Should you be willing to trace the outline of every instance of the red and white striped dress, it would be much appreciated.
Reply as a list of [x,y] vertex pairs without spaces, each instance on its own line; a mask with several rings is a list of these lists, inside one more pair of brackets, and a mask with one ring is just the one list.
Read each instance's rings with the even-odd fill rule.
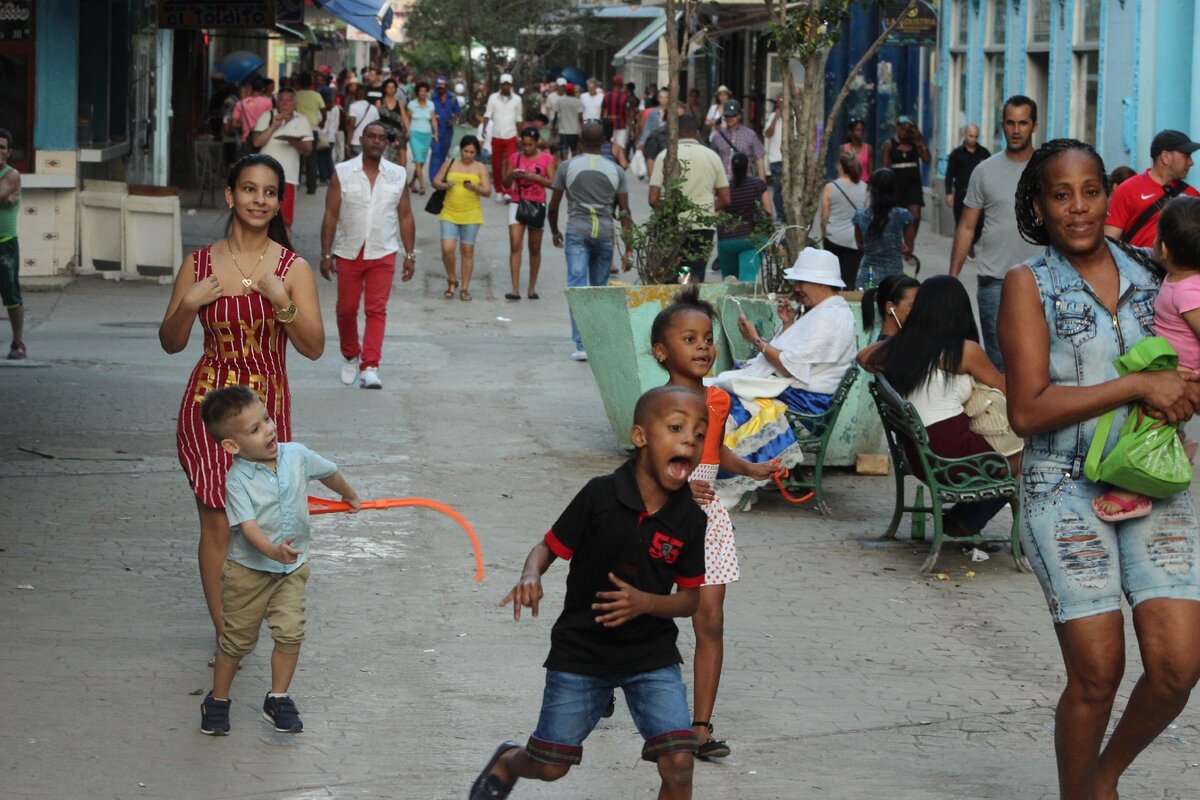
[[[212,389],[235,385],[248,386],[263,401],[277,425],[279,442],[291,441],[290,396],[286,371],[287,338],[282,325],[275,323],[273,305],[257,291],[243,295],[223,296],[200,309],[199,316],[204,333],[204,351],[191,376],[183,396],[178,416],[177,435],[178,455],[193,491],[204,505],[219,509],[225,506],[225,481],[232,459],[206,431],[201,418],[200,407],[205,395]],[[205,247],[193,253],[196,280],[200,282],[212,274],[211,247]],[[284,280],[297,254],[283,247],[275,273],[280,280]]]

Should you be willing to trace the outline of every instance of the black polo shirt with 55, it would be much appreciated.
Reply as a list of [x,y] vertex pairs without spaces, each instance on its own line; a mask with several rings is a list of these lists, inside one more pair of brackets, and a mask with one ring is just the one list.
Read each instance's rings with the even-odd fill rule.
[[597,592],[616,590],[608,575],[609,571],[643,592],[670,595],[674,585],[684,588],[700,587],[705,578],[704,543],[707,517],[694,500],[687,484],[671,494],[659,512],[648,514],[638,487],[632,459],[612,474],[592,479],[574,498],[545,536],[545,543],[556,556],[570,562],[564,608],[552,630],[550,651],[545,668],[582,674],[609,675],[645,672],[683,662],[676,646],[678,629],[672,619],[643,615],[614,628],[607,628],[594,621],[600,613],[592,608]]

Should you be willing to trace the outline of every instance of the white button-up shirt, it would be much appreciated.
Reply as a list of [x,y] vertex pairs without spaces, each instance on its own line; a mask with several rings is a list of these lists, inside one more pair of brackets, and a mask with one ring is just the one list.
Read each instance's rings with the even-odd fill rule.
[[506,98],[501,92],[492,93],[487,102],[485,116],[493,121],[492,137],[498,139],[509,139],[516,138],[518,134],[518,123],[523,119],[523,102],[520,96],[513,92]]
[[364,260],[375,260],[400,250],[398,205],[406,180],[406,169],[384,159],[380,160],[379,171],[373,187],[363,168],[362,154],[350,160],[339,163],[336,167],[341,193],[341,202],[332,253],[339,258],[356,259],[361,249]]

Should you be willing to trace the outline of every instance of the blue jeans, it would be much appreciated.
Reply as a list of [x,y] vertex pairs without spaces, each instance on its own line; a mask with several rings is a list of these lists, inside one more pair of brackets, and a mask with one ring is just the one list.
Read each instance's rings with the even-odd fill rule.
[[644,740],[642,759],[652,761],[674,752],[696,752],[697,742],[691,727],[686,687],[682,679],[680,666],[676,664],[646,672],[612,675],[588,675],[548,669],[539,720],[527,744],[527,753],[534,760],[549,764],[574,765],[582,761],[582,743],[599,721],[610,697],[618,687],[623,690],[630,715]]
[[1031,459],[1027,450],[1023,465],[1020,512],[1022,545],[1044,591],[1054,621],[1059,623],[1120,609],[1123,595],[1132,607],[1145,600],[1159,598],[1200,600],[1200,543],[1190,494],[1186,491],[1161,500],[1153,500],[1150,515],[1114,523],[1099,520],[1091,503],[1108,488],[1036,455]]
[[782,185],[783,181],[782,176],[782,161],[778,162],[770,162],[769,168],[773,186],[773,200],[775,208],[775,215],[778,222],[785,222]]
[[[566,233],[564,243],[564,247],[567,266],[567,287],[605,286],[608,282],[612,263],[613,246],[612,235],[594,238],[578,234]],[[585,349],[574,319],[571,315],[571,331],[576,350],[581,351]]]
[[990,359],[999,371],[1004,372],[1004,365],[997,338],[997,319],[1003,283],[1003,278],[978,276],[977,300],[980,318],[980,332],[984,347]]

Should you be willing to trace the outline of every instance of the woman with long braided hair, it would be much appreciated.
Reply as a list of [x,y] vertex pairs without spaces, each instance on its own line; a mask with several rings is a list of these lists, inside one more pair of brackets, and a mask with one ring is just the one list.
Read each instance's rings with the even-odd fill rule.
[[[1154,503],[1150,515],[1118,522],[1103,522],[1093,511],[1092,500],[1106,489],[1083,476],[1083,463],[1100,415],[1116,408],[1116,417],[1106,445],[1111,448],[1133,403],[1173,424],[1188,419],[1200,405],[1198,376],[1169,371],[1118,376],[1112,360],[1153,331],[1153,308],[1161,277],[1145,252],[1104,239],[1109,187],[1103,162],[1090,145],[1074,140],[1057,139],[1036,150],[1017,185],[1017,225],[1024,239],[1047,248],[1043,254],[1014,268],[1006,276],[999,315],[999,340],[1007,369],[1008,411],[1013,430],[1025,437],[1020,514],[1022,541],[1049,603],[1066,668],[1066,687],[1057,706],[1055,738],[1061,797],[1065,800],[1116,800],[1118,779],[1140,753],[1182,711],[1200,674],[1200,549],[1193,506],[1188,491]],[[1102,745],[1126,661],[1122,595],[1131,606],[1144,669],[1106,747]]]

